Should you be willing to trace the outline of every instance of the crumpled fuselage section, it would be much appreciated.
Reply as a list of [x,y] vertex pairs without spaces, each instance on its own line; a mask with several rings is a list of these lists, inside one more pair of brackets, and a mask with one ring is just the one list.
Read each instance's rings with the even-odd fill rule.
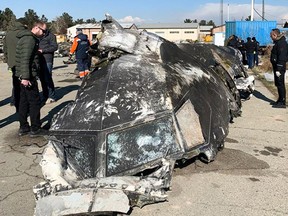
[[99,40],[98,49],[108,52],[109,63],[105,66],[93,71],[83,81],[74,102],[67,105],[54,117],[50,130],[49,142],[43,156],[41,164],[45,181],[35,186],[34,191],[37,203],[34,215],[59,215],[80,214],[102,212],[120,212],[127,213],[132,206],[141,206],[156,202],[165,201],[167,197],[166,192],[171,183],[171,174],[176,160],[187,159],[200,155],[208,161],[213,161],[219,149],[223,147],[224,140],[228,133],[229,121],[241,113],[241,103],[238,91],[228,71],[222,70],[221,73],[214,68],[208,67],[192,55],[180,48],[175,44],[150,33],[123,29],[114,19],[107,15],[107,19],[102,22],[103,28],[102,36]]

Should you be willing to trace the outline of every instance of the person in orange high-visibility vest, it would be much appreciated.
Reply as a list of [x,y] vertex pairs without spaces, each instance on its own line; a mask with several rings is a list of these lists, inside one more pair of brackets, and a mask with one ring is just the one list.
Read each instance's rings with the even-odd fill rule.
[[77,63],[77,67],[79,71],[79,75],[80,79],[81,79],[87,75],[89,74],[89,58],[88,51],[91,44],[91,43],[86,34],[83,34],[81,29],[78,29],[74,38],[72,46],[70,50],[70,57],[75,51],[75,55]]

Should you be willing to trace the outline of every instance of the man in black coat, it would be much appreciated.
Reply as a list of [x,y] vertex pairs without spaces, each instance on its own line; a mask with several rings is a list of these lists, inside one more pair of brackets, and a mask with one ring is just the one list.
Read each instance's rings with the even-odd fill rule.
[[247,57],[248,68],[251,69],[253,68],[254,64],[254,53],[256,50],[256,44],[252,41],[250,37],[247,38],[247,43],[246,41],[245,46]]
[[256,48],[254,52],[254,63],[257,67],[259,63],[259,43],[255,37],[252,37],[252,40],[255,44]]
[[287,50],[287,44],[286,39],[284,35],[280,33],[279,29],[274,29],[270,32],[270,36],[274,43],[274,45],[271,52],[270,61],[273,67],[274,79],[275,86],[277,87],[278,93],[278,99],[275,103],[274,102],[272,107],[277,108],[286,108],[286,95],[285,80],[286,64],[288,51]]
[[47,27],[45,23],[43,27],[45,29],[44,36],[40,39],[39,48],[39,52],[40,70],[41,68],[40,75],[40,79],[42,87],[43,95],[43,102],[50,103],[52,103],[56,101],[55,88],[54,83],[52,77],[52,73],[54,56],[54,52],[58,49],[58,45],[56,40],[56,36],[48,30],[46,30]]

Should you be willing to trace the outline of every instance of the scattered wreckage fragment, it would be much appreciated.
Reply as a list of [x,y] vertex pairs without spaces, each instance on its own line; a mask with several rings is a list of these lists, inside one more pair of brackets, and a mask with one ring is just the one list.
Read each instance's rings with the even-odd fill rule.
[[61,215],[94,214],[106,212],[118,212],[127,213],[130,207],[137,206],[141,207],[147,204],[166,200],[166,190],[170,188],[172,171],[177,160],[188,159],[198,156],[209,162],[214,160],[218,151],[223,148],[224,140],[228,134],[229,123],[233,117],[239,116],[241,112],[241,103],[238,90],[230,76],[226,75],[224,69],[221,75],[214,69],[207,66],[196,58],[181,49],[177,45],[145,31],[125,30],[109,15],[102,23],[103,31],[98,48],[102,51],[108,50],[108,63],[100,69],[92,72],[84,79],[74,102],[67,105],[54,117],[51,127],[47,146],[41,162],[42,169],[46,182],[36,185],[33,190],[37,201],[34,215]]

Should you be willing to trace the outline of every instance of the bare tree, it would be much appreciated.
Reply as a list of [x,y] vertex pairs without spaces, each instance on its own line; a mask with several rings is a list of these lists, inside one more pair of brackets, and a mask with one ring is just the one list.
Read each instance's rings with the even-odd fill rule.
[[63,17],[56,17],[54,21],[52,21],[51,27],[56,34],[66,34],[68,26],[65,21]]
[[52,31],[56,33],[57,34],[66,34],[67,32],[67,28],[68,28],[74,25],[73,20],[73,18],[67,13],[63,13],[62,16],[56,17],[52,22],[51,27]]

